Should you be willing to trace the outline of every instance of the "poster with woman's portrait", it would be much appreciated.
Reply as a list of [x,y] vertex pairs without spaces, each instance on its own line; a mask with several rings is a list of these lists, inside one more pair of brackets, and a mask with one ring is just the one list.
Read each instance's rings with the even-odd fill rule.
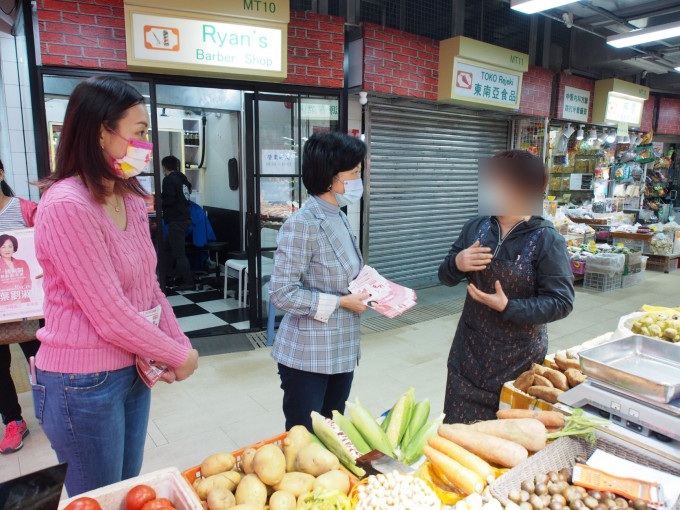
[[37,261],[34,240],[34,229],[9,230],[0,232],[0,322],[10,322],[30,318],[38,318],[43,316],[43,301],[44,295],[42,285],[43,272]]

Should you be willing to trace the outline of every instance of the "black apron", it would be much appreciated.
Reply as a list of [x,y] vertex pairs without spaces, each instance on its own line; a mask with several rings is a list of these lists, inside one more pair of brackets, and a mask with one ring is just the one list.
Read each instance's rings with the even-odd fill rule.
[[[468,423],[480,420],[495,419],[502,387],[505,382],[513,380],[535,362],[542,363],[548,348],[546,324],[520,324],[503,320],[502,314],[475,300],[468,294],[449,355],[447,384],[444,409],[446,423]],[[468,273],[468,279],[482,292],[495,294],[495,282],[499,280],[509,300],[536,297],[536,277],[533,261],[537,243],[544,231],[541,227],[530,234],[521,254],[516,260],[508,261],[494,259],[485,270]],[[486,220],[475,237],[484,246],[490,230],[491,220]]]

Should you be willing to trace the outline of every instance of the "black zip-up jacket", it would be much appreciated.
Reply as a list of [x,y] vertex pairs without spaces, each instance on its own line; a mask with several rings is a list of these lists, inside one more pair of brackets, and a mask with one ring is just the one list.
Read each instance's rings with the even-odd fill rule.
[[162,185],[162,198],[163,218],[166,223],[191,220],[190,203],[190,195],[192,187],[186,176],[181,171],[173,171],[164,178]]
[[[510,299],[502,316],[504,320],[515,323],[544,324],[564,318],[572,311],[575,294],[569,256],[564,238],[556,231],[552,223],[538,216],[519,224],[501,241],[500,234],[500,226],[495,218],[491,217],[491,226],[484,246],[491,248],[493,256],[500,260],[516,260],[523,250],[531,233],[540,228],[546,228],[538,240],[533,262],[537,282],[535,297],[527,299]],[[439,279],[444,285],[455,286],[468,276],[457,269],[455,259],[458,253],[474,244],[475,237],[483,223],[489,217],[478,217],[465,224],[458,239],[439,268]]]

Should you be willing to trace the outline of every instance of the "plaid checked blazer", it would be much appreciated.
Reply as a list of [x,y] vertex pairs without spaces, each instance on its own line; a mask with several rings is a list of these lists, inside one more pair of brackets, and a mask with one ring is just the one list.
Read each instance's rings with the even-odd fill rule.
[[[354,371],[360,357],[360,314],[339,307],[339,297],[349,293],[348,286],[352,278],[352,265],[325,214],[315,200],[309,199],[304,206],[287,220],[280,230],[277,239],[278,246],[269,290],[272,303],[278,309],[286,312],[278,330],[271,356],[278,362],[290,368],[315,373],[334,374]],[[356,238],[351,235],[363,266],[363,261]],[[351,232],[351,228],[345,215],[341,212],[344,223]],[[318,316],[325,313],[329,317],[326,323]]]

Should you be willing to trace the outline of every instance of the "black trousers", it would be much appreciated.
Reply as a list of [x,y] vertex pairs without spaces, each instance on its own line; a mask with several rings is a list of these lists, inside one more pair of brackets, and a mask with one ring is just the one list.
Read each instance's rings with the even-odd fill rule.
[[181,278],[183,284],[193,284],[193,277],[189,261],[186,255],[185,244],[185,235],[191,224],[191,220],[186,220],[169,222],[165,240],[168,251],[170,255],[168,259],[168,272],[169,276],[175,276]]
[[[15,386],[10,373],[11,359],[11,354],[9,345],[0,345],[0,412],[4,424],[7,425],[8,423],[22,419],[21,408],[19,404]],[[40,346],[40,342],[36,339],[31,341],[25,342],[19,344],[27,360],[36,354]]]
[[302,371],[278,364],[278,369],[281,380],[281,387],[284,391],[283,404],[283,410],[286,420],[286,430],[290,430],[294,425],[304,425],[312,432],[311,412],[315,411],[331,419],[334,410],[344,413],[345,403],[349,397],[354,374],[352,372],[329,375]]

